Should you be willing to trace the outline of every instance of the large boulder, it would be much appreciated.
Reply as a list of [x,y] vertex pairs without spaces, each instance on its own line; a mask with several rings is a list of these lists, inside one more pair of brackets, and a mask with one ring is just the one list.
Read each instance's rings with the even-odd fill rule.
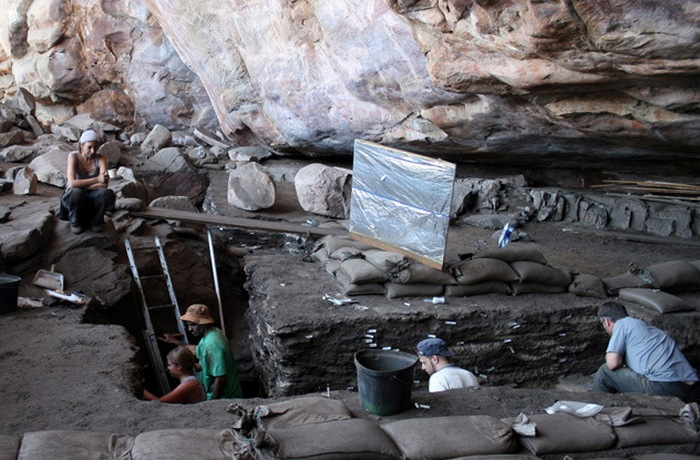
[[325,216],[344,219],[349,217],[352,173],[348,169],[329,166],[318,163],[313,163],[300,169],[294,179],[294,185],[299,203],[304,210]]
[[276,197],[276,189],[274,181],[259,163],[247,163],[233,170],[229,174],[227,198],[230,206],[249,211],[255,211],[269,208],[274,205]]

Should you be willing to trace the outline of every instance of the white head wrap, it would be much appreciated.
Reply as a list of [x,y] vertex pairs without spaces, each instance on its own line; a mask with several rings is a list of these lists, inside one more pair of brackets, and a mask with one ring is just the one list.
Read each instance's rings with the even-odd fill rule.
[[99,142],[99,137],[97,133],[93,130],[86,130],[81,136],[79,142],[81,144],[88,142]]

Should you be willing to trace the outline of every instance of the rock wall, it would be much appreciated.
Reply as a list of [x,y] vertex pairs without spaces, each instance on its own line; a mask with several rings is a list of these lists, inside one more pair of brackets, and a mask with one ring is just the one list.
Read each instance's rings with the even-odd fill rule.
[[646,160],[667,165],[669,160],[692,166],[697,160],[700,90],[696,81],[700,50],[697,38],[700,9],[694,1],[554,0],[517,2],[510,0],[349,0],[342,2],[253,0],[249,1],[163,0],[99,2],[84,0],[68,4],[57,0],[1,0],[5,10],[14,12],[0,20],[0,36],[2,85],[11,91],[13,83],[29,90],[41,101],[44,119],[55,119],[74,111],[91,111],[103,117],[172,127],[219,124],[225,134],[242,143],[266,144],[282,152],[301,151],[307,154],[349,154],[355,137],[467,161],[510,162],[539,160],[591,167],[591,161]]

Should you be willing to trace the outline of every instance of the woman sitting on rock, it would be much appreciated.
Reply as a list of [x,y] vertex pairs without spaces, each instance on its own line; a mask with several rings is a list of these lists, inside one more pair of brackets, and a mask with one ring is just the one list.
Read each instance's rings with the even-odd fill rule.
[[113,205],[115,198],[114,192],[108,188],[109,177],[107,169],[108,165],[106,157],[97,153],[100,143],[98,134],[92,130],[87,130],[81,135],[79,143],[79,151],[69,154],[67,162],[67,188],[62,197],[62,204],[69,212],[69,216],[72,232],[80,235],[87,227],[96,232],[101,232],[104,221],[104,214]]
[[186,346],[178,346],[167,354],[167,367],[171,376],[179,380],[179,385],[169,393],[161,397],[157,397],[146,389],[143,390],[143,398],[149,400],[155,400],[167,403],[196,403],[206,400],[206,394],[203,384],[197,379],[197,374],[202,368],[196,361],[195,354]]

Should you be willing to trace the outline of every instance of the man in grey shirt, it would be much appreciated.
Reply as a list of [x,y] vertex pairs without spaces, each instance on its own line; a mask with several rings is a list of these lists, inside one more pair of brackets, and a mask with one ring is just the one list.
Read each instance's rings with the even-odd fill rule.
[[698,391],[698,375],[679,349],[673,339],[661,330],[635,318],[629,317],[623,305],[615,302],[607,302],[600,307],[598,315],[606,332],[611,336],[606,352],[606,361],[594,375],[593,391],[616,393],[627,393],[632,392],[653,394],[663,396],[675,396],[686,402],[696,400]]
[[430,376],[429,381],[429,392],[438,392],[453,389],[471,387],[478,388],[479,384],[478,380],[474,374],[467,370],[459,367],[452,363],[450,358],[453,354],[446,346],[444,340],[437,338],[428,338],[419,342],[417,346],[418,354],[422,369]]

